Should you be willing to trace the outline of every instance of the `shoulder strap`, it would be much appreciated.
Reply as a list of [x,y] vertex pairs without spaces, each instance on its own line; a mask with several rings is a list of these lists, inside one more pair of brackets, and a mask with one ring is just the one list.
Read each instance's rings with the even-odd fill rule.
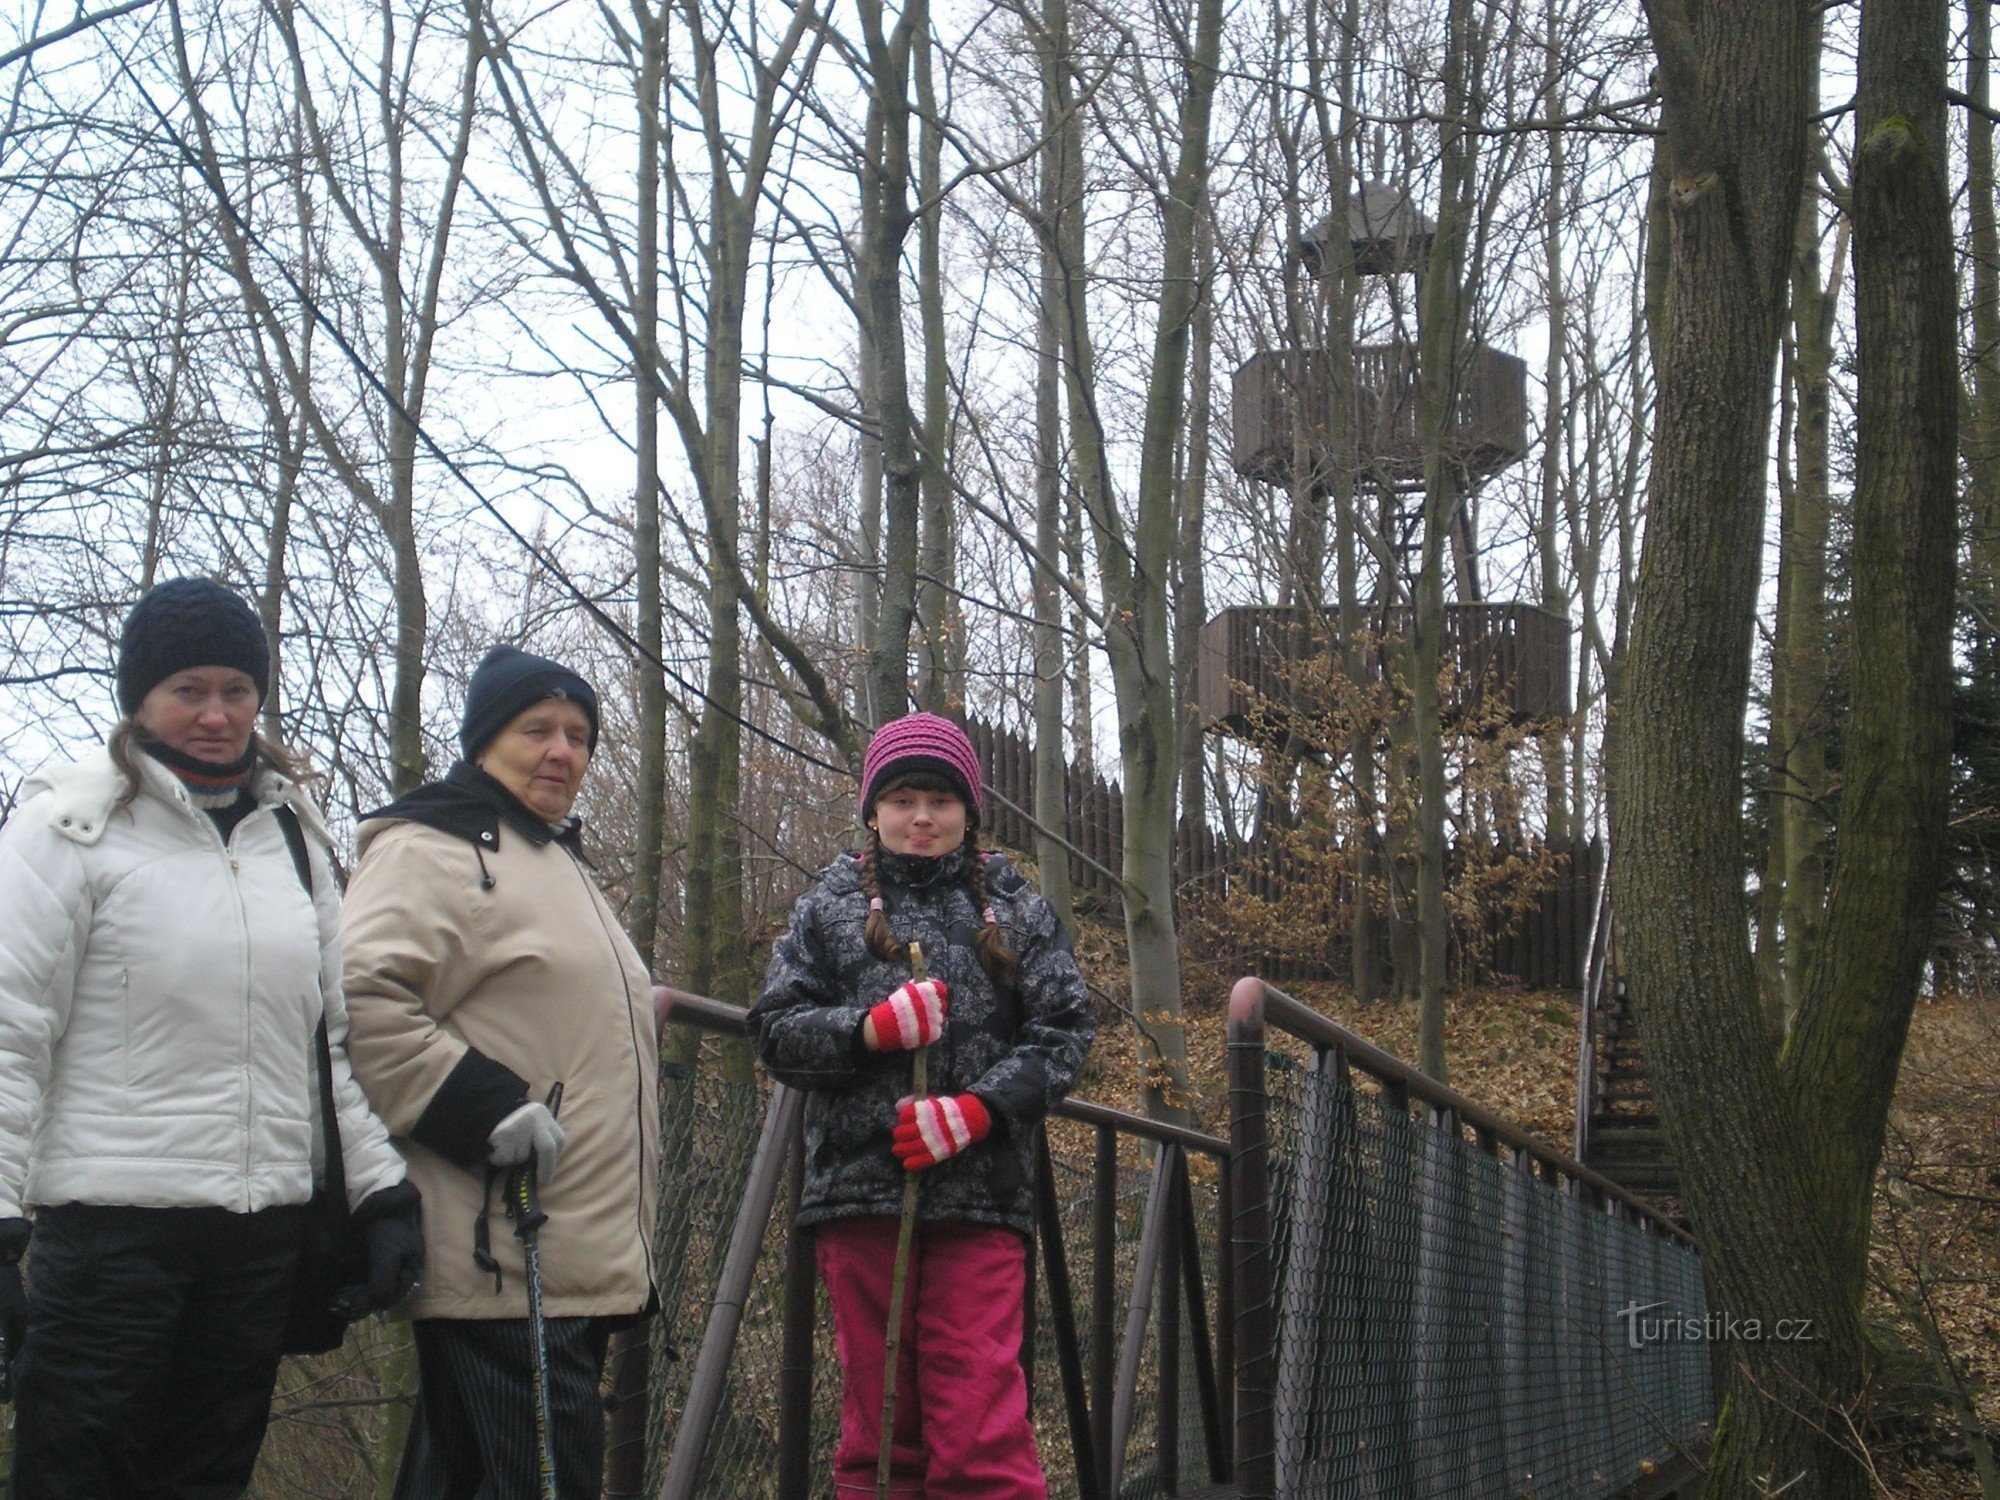
[[[315,1036],[318,1089],[324,1148],[324,1181],[329,1197],[344,1209],[346,1201],[343,1157],[336,1110],[334,1106],[334,1087],[327,1025],[323,1008]],[[299,881],[310,898],[315,894],[309,855],[302,827],[293,807],[284,803],[275,809],[275,816],[283,832]]]
[[275,808],[274,814],[282,830],[299,880],[309,897],[316,895],[309,855],[302,827],[296,811],[288,802]]

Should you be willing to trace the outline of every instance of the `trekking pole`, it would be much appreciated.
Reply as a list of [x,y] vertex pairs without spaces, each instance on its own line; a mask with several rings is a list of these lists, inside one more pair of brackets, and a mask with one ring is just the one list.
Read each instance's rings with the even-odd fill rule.
[[[532,1151],[527,1161],[513,1169],[508,1186],[508,1213],[515,1221],[515,1232],[523,1245],[532,1359],[532,1381],[540,1500],[559,1500],[552,1447],[549,1360],[537,1233],[548,1217],[539,1206],[536,1159]],[[559,1081],[552,1086],[545,1105],[552,1117],[559,1111],[564,1085]]]
[[[877,1467],[876,1500],[887,1500],[891,1465],[901,1319],[917,1213],[920,1172],[906,1172],[897,1245],[894,1259],[885,1337],[883,1415]],[[912,1098],[920,1102],[927,1095],[927,1045],[914,1050],[912,1058]],[[921,944],[913,941],[908,944],[913,982],[921,983],[928,977]]]

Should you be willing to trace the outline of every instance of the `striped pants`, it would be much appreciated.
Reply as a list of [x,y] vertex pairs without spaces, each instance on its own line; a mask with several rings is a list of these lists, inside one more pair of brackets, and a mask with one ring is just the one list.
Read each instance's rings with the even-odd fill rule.
[[[467,1320],[419,1319],[413,1325],[419,1370],[419,1392],[394,1494],[396,1500],[537,1500],[540,1488],[530,1324],[524,1319]],[[550,1388],[550,1437],[560,1500],[597,1500],[601,1493],[605,1419],[599,1391],[609,1335],[607,1320],[573,1317],[546,1319]]]

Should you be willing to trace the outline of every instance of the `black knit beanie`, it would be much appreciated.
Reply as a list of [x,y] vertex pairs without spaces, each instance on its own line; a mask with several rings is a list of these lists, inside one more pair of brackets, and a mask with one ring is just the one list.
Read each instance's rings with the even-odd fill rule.
[[254,681],[261,701],[269,692],[269,653],[262,625],[250,606],[234,592],[209,578],[185,577],[160,582],[140,599],[125,619],[119,642],[116,673],[119,708],[130,717],[153,688],[180,671],[202,667],[226,667],[242,671]]
[[589,720],[589,748],[594,753],[599,731],[599,708],[596,694],[586,679],[559,663],[504,644],[489,649],[472,675],[467,692],[459,740],[465,760],[470,763],[515,716],[544,699],[558,697],[577,702]]

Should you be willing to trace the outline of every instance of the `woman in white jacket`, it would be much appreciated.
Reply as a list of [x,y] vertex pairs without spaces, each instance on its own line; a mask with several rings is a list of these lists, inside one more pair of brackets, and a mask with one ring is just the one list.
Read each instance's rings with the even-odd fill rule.
[[[0,1316],[17,1402],[13,1479],[15,1500],[228,1496],[246,1488],[264,1432],[315,1178],[319,1111],[316,1029],[326,1019],[346,1190],[369,1249],[368,1282],[343,1298],[349,1311],[392,1304],[413,1289],[421,1261],[418,1193],[347,1066],[335,889],[324,827],[284,754],[254,733],[269,656],[258,619],[241,599],[208,579],[176,579],[150,590],[127,618],[118,653],[118,692],[125,717],[103,750],[37,774],[0,835]],[[311,893],[293,854],[306,852]],[[31,1245],[25,1294],[19,1262]]]

